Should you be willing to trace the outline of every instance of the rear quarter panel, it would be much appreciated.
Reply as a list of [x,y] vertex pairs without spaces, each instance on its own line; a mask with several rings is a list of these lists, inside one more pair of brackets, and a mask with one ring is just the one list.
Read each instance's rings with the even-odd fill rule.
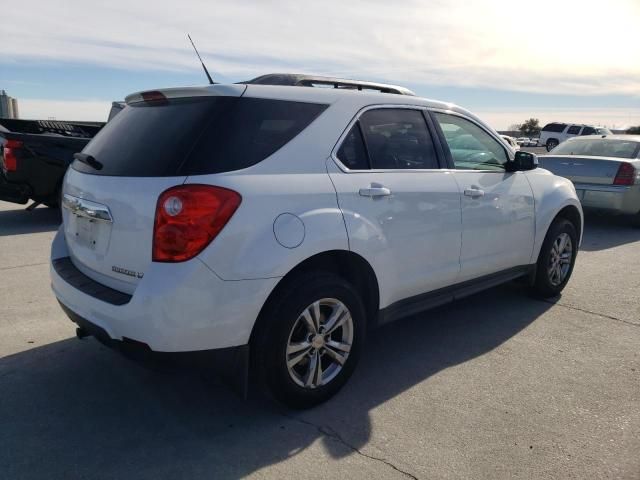
[[[242,197],[242,203],[229,222],[211,244],[198,256],[223,280],[235,280],[282,277],[303,261],[316,254],[332,250],[348,250],[349,246],[342,213],[338,206],[336,193],[326,169],[325,161],[347,122],[353,107],[336,108],[334,104],[299,135],[281,149],[263,161],[246,169],[218,174],[188,177],[186,183],[204,183],[236,190]],[[281,214],[290,214],[298,218],[303,225],[301,243],[297,246],[285,246],[277,240],[274,224]],[[294,228],[298,235],[301,230]]]
[[[318,253],[330,250],[348,250],[348,242],[344,223],[329,176],[326,172],[304,174],[296,173],[273,175],[258,175],[200,176],[189,177],[186,183],[209,183],[234,190],[242,194],[242,203],[230,221],[210,245],[198,257],[224,280],[237,280],[282,277],[304,260]],[[276,219],[285,213],[295,224],[292,242],[280,243],[276,237]]]

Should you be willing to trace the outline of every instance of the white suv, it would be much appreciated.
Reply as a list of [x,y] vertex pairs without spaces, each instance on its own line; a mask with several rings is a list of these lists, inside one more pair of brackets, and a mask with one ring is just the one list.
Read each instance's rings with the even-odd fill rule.
[[240,84],[162,90],[129,95],[126,107],[90,142],[65,175],[63,223],[52,244],[51,285],[63,309],[78,326],[78,336],[92,335],[117,349],[161,355],[191,353],[218,365],[223,357],[237,380],[245,382],[247,370],[258,374],[275,397],[293,407],[309,407],[335,395],[354,370],[368,329],[524,276],[541,296],[559,294],[571,276],[583,228],[581,207],[571,182],[536,167],[535,155],[510,150],[497,133],[468,111],[450,104],[418,98],[401,87],[295,75],[273,75]]
[[550,151],[558,145],[569,138],[577,136],[596,135],[611,135],[612,133],[609,129],[605,128],[579,124],[572,124],[554,122],[546,125],[541,129],[538,145],[546,147],[547,151]]

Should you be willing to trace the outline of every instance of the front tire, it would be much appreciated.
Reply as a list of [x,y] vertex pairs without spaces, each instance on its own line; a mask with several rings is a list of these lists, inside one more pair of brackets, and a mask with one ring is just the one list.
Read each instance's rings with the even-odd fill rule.
[[278,293],[278,297],[268,306],[260,325],[255,342],[257,367],[271,394],[279,401],[291,408],[308,408],[324,402],[337,393],[353,373],[360,356],[365,335],[366,316],[362,302],[355,288],[339,276],[333,274],[316,272],[301,275],[291,281]]
[[578,236],[575,226],[569,221],[563,218],[558,218],[553,222],[548,231],[542,246],[538,259],[536,269],[536,276],[534,284],[534,293],[543,298],[548,298],[558,296],[569,281],[574,267],[578,246]]

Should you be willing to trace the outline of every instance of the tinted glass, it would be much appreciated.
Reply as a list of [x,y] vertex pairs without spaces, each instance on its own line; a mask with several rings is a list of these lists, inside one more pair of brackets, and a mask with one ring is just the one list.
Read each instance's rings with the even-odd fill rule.
[[543,127],[542,131],[553,132],[560,133],[558,132],[563,132],[566,127],[566,124],[558,123],[550,123]]
[[450,150],[456,169],[496,170],[500,171],[504,170],[503,164],[507,162],[508,158],[506,151],[498,141],[477,125],[463,118],[454,115],[435,113],[436,118],[442,130]]
[[402,109],[378,109],[365,112],[360,119],[371,163],[371,169],[435,169],[439,168],[431,136],[428,131],[424,117],[420,110]]
[[369,169],[369,163],[360,128],[359,123],[356,123],[352,128],[348,134],[339,150],[337,155],[339,159],[347,168],[357,170]]
[[581,127],[579,126],[572,126],[567,130],[567,134],[577,135],[580,131]]
[[640,147],[640,143],[628,140],[620,140],[596,138],[592,139],[569,140],[562,143],[553,150],[553,155],[601,156],[610,157],[625,158],[629,159],[637,157]]
[[584,127],[581,133],[581,135],[592,135],[596,133],[596,131],[594,128],[590,127]]
[[103,169],[97,170],[77,161],[73,165],[74,169],[92,174],[118,176],[164,176],[210,174],[236,170],[254,165],[272,154],[296,136],[327,107],[323,105],[263,99],[227,97],[199,97],[187,99],[179,99],[153,104],[140,103],[128,106],[103,128],[83,151],[103,164]]

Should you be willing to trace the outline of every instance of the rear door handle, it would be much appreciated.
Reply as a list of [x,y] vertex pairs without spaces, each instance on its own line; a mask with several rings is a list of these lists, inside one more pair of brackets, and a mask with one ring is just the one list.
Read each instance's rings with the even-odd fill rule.
[[472,187],[464,190],[464,195],[469,197],[476,198],[484,196],[485,192],[483,190],[476,188]]
[[359,190],[359,195],[363,196],[374,197],[391,196],[391,190],[379,184],[374,184],[372,183],[369,188],[363,188]]

